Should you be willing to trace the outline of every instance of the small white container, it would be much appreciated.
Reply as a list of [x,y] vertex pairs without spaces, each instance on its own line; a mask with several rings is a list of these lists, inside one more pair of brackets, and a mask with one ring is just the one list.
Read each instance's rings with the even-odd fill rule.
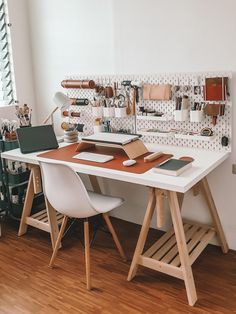
[[202,122],[204,120],[205,116],[204,112],[200,110],[193,110],[195,111],[190,111],[190,122]]
[[185,109],[183,110],[175,110],[174,113],[174,120],[177,121],[188,121],[189,117],[189,110]]
[[103,107],[99,106],[101,107],[92,107],[92,113],[93,117],[97,117],[102,118],[103,116]]
[[103,132],[104,130],[104,129],[103,125],[95,125],[93,126],[94,132],[94,134],[97,133]]
[[121,107],[123,108],[115,108],[115,117],[126,117],[127,116],[126,107]]
[[115,116],[115,107],[103,107],[103,116],[105,117],[109,117],[111,118]]

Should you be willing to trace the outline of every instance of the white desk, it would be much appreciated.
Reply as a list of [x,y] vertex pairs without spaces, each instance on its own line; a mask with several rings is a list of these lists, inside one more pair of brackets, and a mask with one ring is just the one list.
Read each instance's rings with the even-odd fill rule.
[[[220,221],[217,212],[215,204],[210,191],[206,176],[226,159],[230,154],[222,152],[221,153],[188,148],[147,144],[149,151],[161,151],[173,154],[175,158],[183,156],[190,156],[194,158],[193,167],[178,177],[167,176],[154,173],[150,170],[142,174],[136,174],[70,162],[56,161],[60,163],[66,164],[79,173],[87,174],[91,176],[107,178],[148,186],[149,188],[149,201],[128,277],[130,281],[135,275],[139,264],[140,265],[151,268],[178,278],[184,280],[186,288],[188,300],[190,305],[194,305],[197,299],[196,291],[191,266],[216,233],[224,253],[228,252],[228,247]],[[28,154],[21,154],[19,149],[9,151],[1,154],[2,158],[20,161],[35,165],[32,169],[31,178],[29,184],[23,211],[19,235],[23,234],[27,231],[26,221],[32,225],[38,224],[29,217],[34,190],[40,189],[39,178],[40,176],[37,165],[40,160],[51,162],[54,160],[36,157],[38,153]],[[181,215],[181,209],[184,193],[191,189],[197,187],[200,189],[207,203],[213,222],[213,226],[207,226],[188,221],[183,221]],[[173,228],[162,237],[150,248],[144,254],[143,251],[151,221],[155,208],[157,208],[158,224],[159,226],[162,219],[164,198],[168,199],[173,224]],[[55,218],[48,210],[48,214],[52,216],[51,220],[52,228],[56,229]],[[96,180],[92,180],[93,187],[97,190],[100,190]],[[57,229],[56,232],[52,237],[52,242],[56,235]],[[65,143],[59,146],[65,146]]]
[[[190,156],[194,158],[193,167],[181,175],[177,177],[168,176],[154,173],[150,170],[143,174],[137,174],[103,168],[73,163],[66,163],[77,172],[107,178],[153,187],[184,193],[186,192],[198,182],[207,175],[225,160],[229,155],[229,153],[223,152],[215,152],[179,147],[150,144],[146,144],[150,151],[162,151],[167,153],[171,153],[177,158],[183,156]],[[22,154],[18,148],[14,150],[8,151],[1,154],[2,158],[13,160],[15,160],[37,165],[40,158],[36,156],[41,153]],[[43,158],[42,160],[51,162],[53,160]],[[61,143],[60,147],[69,145]],[[57,161],[61,164],[65,162]]]

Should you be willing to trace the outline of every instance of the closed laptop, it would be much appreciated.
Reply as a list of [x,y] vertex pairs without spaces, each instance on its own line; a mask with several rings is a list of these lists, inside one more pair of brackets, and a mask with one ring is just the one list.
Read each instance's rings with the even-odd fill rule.
[[52,125],[43,125],[41,126],[19,128],[16,130],[20,149],[22,153],[30,153],[40,151],[48,150],[58,148],[58,144]]

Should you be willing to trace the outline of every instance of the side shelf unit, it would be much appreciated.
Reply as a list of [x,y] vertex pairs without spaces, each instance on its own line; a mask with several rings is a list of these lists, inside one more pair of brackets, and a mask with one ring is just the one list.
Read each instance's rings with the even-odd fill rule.
[[[0,158],[0,214],[2,217],[7,215],[13,218],[18,220],[21,216],[23,208],[25,196],[29,178],[30,172],[26,167],[18,173],[10,173],[8,166],[8,161]],[[8,151],[13,149],[18,148],[18,141],[8,141],[0,140],[0,152]],[[41,206],[44,202],[44,198],[43,193],[39,193],[39,194],[35,196],[33,204],[33,210],[36,214],[36,212],[41,209]]]

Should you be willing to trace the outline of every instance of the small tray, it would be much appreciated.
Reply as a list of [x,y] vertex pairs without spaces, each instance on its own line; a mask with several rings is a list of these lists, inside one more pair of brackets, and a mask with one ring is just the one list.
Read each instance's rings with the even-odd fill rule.
[[209,136],[193,135],[177,134],[175,134],[175,138],[182,139],[192,140],[205,141],[213,141],[215,138],[214,134],[213,136]]

